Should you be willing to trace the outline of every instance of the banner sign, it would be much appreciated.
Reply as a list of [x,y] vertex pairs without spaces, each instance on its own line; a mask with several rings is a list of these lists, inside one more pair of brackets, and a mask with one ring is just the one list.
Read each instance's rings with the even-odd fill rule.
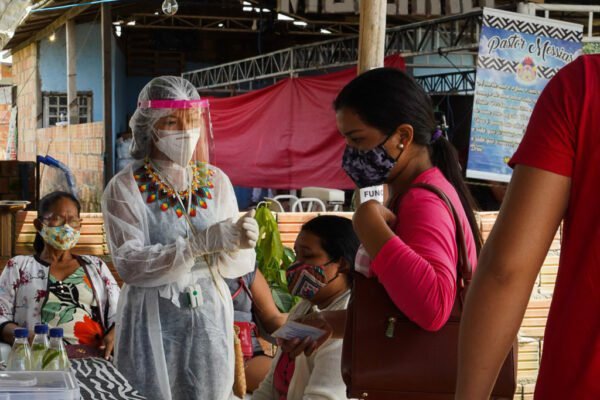
[[558,21],[498,10],[485,8],[483,12],[483,21],[480,39],[467,171],[468,178],[505,182],[509,182],[512,172],[507,163],[516,150],[522,138],[534,106],[540,93],[547,83],[561,68],[575,59],[581,54],[583,29],[582,25]]

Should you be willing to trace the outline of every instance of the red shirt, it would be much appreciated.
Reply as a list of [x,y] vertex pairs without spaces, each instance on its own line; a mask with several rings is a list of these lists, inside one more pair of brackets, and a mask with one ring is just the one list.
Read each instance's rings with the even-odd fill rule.
[[572,182],[569,204],[565,217],[559,271],[545,333],[543,355],[535,393],[536,399],[560,399],[595,400],[600,399],[600,55],[581,57],[561,70],[547,85],[536,104],[523,140],[512,160],[511,165],[522,164],[570,177]]

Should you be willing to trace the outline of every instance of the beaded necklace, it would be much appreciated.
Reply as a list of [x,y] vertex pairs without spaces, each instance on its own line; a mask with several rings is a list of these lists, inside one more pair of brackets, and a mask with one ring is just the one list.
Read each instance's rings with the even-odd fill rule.
[[214,189],[213,178],[215,171],[209,167],[206,163],[190,163],[193,178],[191,188],[191,202],[189,202],[189,190],[175,191],[168,183],[163,180],[147,158],[142,166],[134,172],[134,177],[141,194],[146,196],[146,203],[151,204],[155,202],[159,202],[161,211],[165,212],[170,209],[174,210],[180,219],[185,211],[177,196],[178,194],[184,204],[191,204],[188,211],[189,217],[195,217],[197,214],[196,209],[199,208],[207,209],[208,205],[207,200],[212,199],[212,190]]

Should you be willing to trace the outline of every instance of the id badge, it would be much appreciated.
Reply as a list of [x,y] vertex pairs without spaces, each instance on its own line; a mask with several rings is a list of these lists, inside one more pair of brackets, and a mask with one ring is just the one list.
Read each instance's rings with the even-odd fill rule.
[[201,290],[200,285],[196,284],[197,285],[192,285],[187,288],[186,291],[186,295],[188,302],[189,307],[192,308],[196,308],[202,305],[203,303],[202,291]]

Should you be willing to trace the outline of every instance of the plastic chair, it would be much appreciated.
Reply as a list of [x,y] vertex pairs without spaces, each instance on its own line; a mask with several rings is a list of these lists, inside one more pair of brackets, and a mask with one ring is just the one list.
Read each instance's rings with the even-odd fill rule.
[[278,202],[282,207],[285,210],[281,212],[286,212],[285,207],[283,207],[283,203],[281,202],[287,201],[288,203],[287,211],[291,211],[294,206],[298,200],[298,197],[293,195],[277,195],[272,199]]
[[[326,212],[326,207],[324,203],[320,199],[316,198],[302,198],[293,204],[291,212],[311,212],[313,211],[313,207],[317,208],[321,208],[320,212]],[[306,210],[303,206],[303,204],[306,204]],[[319,210],[314,210],[315,212]]]
[[273,198],[265,197],[264,199],[268,204],[268,208],[272,211],[274,212],[281,213],[285,212],[283,205],[278,201]]

